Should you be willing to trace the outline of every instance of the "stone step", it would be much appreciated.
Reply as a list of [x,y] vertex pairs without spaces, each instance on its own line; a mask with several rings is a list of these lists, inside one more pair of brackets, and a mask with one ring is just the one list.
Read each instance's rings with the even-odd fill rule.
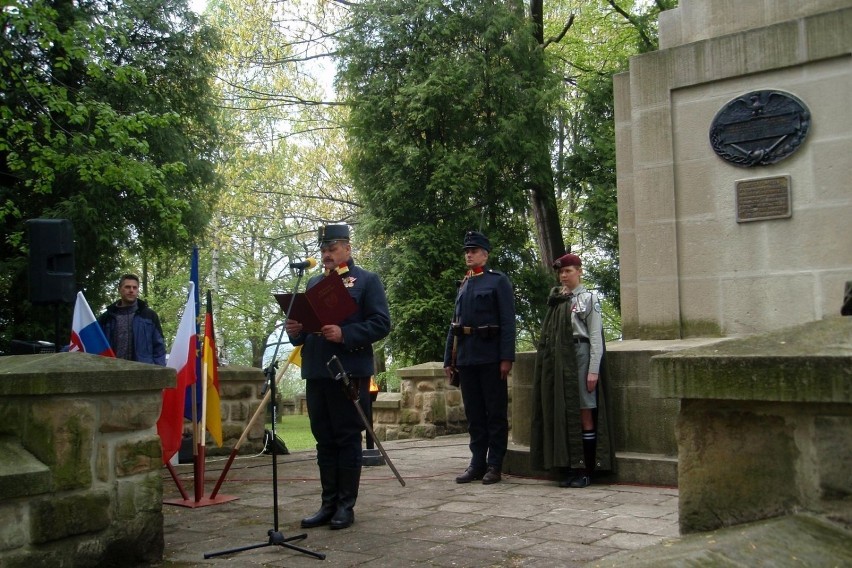
[[[676,487],[678,483],[677,457],[654,454],[649,454],[630,452],[616,452],[616,459],[617,471],[615,475],[602,473],[607,482],[647,485],[669,487]],[[557,477],[550,472],[531,468],[529,458],[529,447],[511,444],[504,459],[503,470],[505,474],[556,480]]]
[[51,491],[52,477],[49,468],[22,447],[18,441],[10,437],[0,437],[0,489],[0,501],[20,497],[25,497],[47,493]]

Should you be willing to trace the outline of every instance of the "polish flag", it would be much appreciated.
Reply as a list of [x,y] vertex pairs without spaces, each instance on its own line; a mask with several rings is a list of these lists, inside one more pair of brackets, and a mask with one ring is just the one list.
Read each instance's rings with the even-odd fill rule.
[[194,283],[190,282],[187,302],[178,328],[177,335],[168,359],[167,366],[173,368],[177,371],[177,380],[174,388],[163,389],[163,402],[160,416],[157,422],[157,430],[161,439],[163,464],[168,463],[171,458],[179,451],[183,432],[183,416],[186,387],[195,383],[197,342],[196,333],[196,311],[194,297]]

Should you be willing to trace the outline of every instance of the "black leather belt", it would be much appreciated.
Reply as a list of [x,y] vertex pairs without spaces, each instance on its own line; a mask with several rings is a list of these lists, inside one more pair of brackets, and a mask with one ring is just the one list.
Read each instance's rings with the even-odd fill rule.
[[590,344],[590,342],[589,338],[581,337],[575,337],[574,336],[573,341],[575,344],[584,343]]
[[457,336],[466,335],[473,335],[488,338],[497,336],[500,329],[500,325],[488,325],[475,327],[458,325],[459,324],[452,324],[452,333]]

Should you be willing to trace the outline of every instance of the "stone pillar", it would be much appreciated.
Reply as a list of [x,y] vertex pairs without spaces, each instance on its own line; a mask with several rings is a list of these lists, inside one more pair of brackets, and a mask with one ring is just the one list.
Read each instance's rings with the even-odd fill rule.
[[[380,430],[384,432],[384,439],[431,438],[442,435],[466,432],[467,425],[460,390],[448,384],[440,362],[430,362],[398,370],[397,373],[402,380],[400,393],[398,421],[396,425],[386,423],[380,415],[379,418],[383,423],[376,433],[381,438]],[[386,397],[380,397],[380,401]]]
[[[222,448],[218,448],[208,440],[207,455],[228,455],[234,447],[263,399],[262,393],[265,383],[264,373],[258,368],[235,365],[220,366],[218,372],[220,385],[223,444]],[[265,410],[249,430],[247,438],[240,447],[240,454],[254,454],[263,449],[264,426],[268,416]],[[284,413],[279,402],[279,416]]]
[[160,413],[162,389],[176,385],[174,369],[81,353],[58,353],[54,354],[0,357],[0,453],[4,457],[0,466],[0,566],[114,566],[158,563],[162,558],[164,546],[162,507],[162,452],[155,425]]

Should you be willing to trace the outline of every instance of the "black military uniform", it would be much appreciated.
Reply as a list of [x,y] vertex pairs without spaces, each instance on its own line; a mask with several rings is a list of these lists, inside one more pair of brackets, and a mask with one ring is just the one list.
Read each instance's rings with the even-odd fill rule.
[[[501,362],[513,362],[515,358],[515,313],[513,292],[511,282],[505,274],[483,266],[470,268],[459,286],[455,306],[454,317],[447,337],[444,360],[444,367],[455,367],[458,372],[470,437],[471,462],[466,472],[456,478],[457,483],[465,483],[480,479],[486,484],[500,481],[502,464],[508,445],[508,384],[501,375]],[[487,255],[491,249],[490,241],[481,233],[471,230],[464,237],[464,249],[483,249]],[[456,354],[453,362],[454,345]]]
[[[302,520],[301,527],[308,528],[329,524],[333,528],[347,528],[354,520],[353,509],[357,498],[362,464],[362,431],[366,429],[348,393],[339,381],[334,381],[327,367],[328,362],[335,354],[362,397],[368,397],[369,379],[374,373],[373,343],[387,336],[390,330],[390,315],[384,288],[378,276],[374,273],[360,268],[350,258],[336,269],[348,291],[357,304],[358,310],[339,324],[343,335],[343,343],[328,341],[320,334],[303,333],[291,338],[292,345],[302,345],[302,378],[306,380],[306,400],[312,432],[317,442],[317,459],[322,487],[322,506],[316,514]],[[349,245],[349,230],[346,225],[331,225],[320,229],[320,247],[339,242]],[[307,285],[308,289],[317,284],[325,275],[311,277]]]

